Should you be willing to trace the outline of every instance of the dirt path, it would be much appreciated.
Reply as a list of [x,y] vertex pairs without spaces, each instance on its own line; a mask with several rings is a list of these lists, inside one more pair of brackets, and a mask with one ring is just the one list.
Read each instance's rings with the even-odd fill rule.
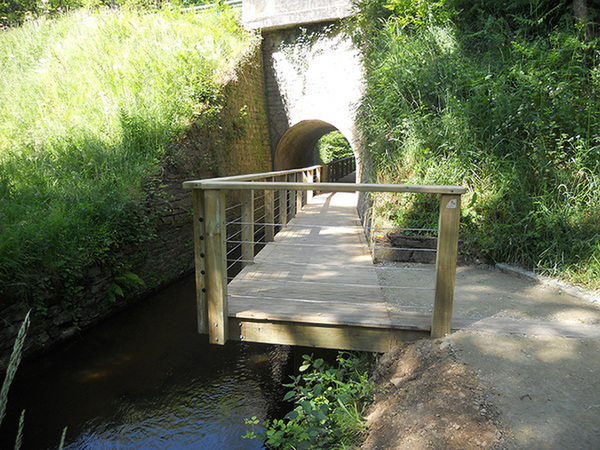
[[[371,415],[371,434],[364,448],[599,448],[600,442],[600,310],[596,304],[532,280],[486,267],[460,267],[457,276],[454,316],[464,327],[442,340],[420,342],[401,347],[382,358],[376,376],[381,392]],[[397,291],[387,290],[388,300],[411,308],[426,308],[430,299],[423,295],[399,298]],[[387,286],[406,282],[387,269],[380,279]],[[510,333],[502,330],[501,324],[509,324]]]

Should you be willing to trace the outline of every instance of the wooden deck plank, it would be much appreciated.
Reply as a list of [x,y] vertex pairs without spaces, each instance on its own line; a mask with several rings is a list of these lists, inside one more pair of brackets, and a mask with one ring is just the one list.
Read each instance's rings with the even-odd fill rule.
[[247,266],[229,283],[229,317],[237,319],[288,322],[337,326],[357,326],[369,328],[391,328],[389,311],[383,296],[356,210],[357,195],[353,193],[337,193],[316,195],[308,205],[275,236],[274,242],[267,244],[257,255],[254,263]]

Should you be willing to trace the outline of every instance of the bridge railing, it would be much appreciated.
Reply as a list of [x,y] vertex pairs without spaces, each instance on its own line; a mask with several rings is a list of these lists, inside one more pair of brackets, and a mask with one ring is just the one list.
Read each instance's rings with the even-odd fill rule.
[[[199,333],[208,333],[210,342],[224,344],[228,338],[227,274],[231,253],[238,251],[238,262],[243,266],[252,263],[256,250],[255,237],[257,232],[261,232],[263,245],[273,241],[278,229],[284,227],[306,203],[310,201],[315,190],[322,192],[358,192],[418,194],[440,194],[439,220],[436,263],[435,292],[430,335],[435,338],[450,333],[456,269],[461,195],[466,192],[465,188],[457,186],[439,186],[339,183],[326,182],[327,166],[314,166],[301,169],[191,181],[184,182],[184,188],[193,189],[193,207],[198,319]],[[233,233],[240,235],[236,248],[227,248],[228,227],[235,226]],[[225,194],[229,191],[239,191],[238,204],[227,207]],[[353,166],[348,162],[342,162],[337,177],[343,177]],[[239,214],[230,213],[233,208],[239,208]],[[235,220],[229,222],[227,217],[238,216]],[[263,191],[263,195],[258,198],[254,193]],[[262,210],[262,216],[257,218],[257,210]],[[260,223],[260,231],[255,227]]]
[[329,163],[323,166],[323,174],[322,181],[326,182],[339,180],[356,170],[356,162],[353,156],[347,157],[332,161]]

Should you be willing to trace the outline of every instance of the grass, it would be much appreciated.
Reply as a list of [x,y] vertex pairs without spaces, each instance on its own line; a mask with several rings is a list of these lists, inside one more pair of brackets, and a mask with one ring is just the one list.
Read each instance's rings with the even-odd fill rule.
[[[458,184],[469,188],[463,199],[461,239],[493,261],[517,263],[540,272],[594,288],[600,288],[600,134],[596,126],[600,119],[599,38],[589,40],[575,18],[569,5],[543,0],[531,2],[465,2],[461,0],[424,0],[419,2],[370,0],[358,2],[362,11],[357,20],[362,27],[354,33],[365,54],[368,84],[359,119],[368,147],[372,181],[423,184]],[[432,227],[436,224],[435,199],[423,197],[405,197],[401,199],[375,199],[379,215],[396,226]]]
[[[30,323],[30,310],[26,315],[20,328],[16,339],[13,348],[2,386],[0,390],[0,425],[1,425],[5,416],[8,402],[8,392],[13,381],[22,358],[25,340]],[[18,434],[21,434],[22,428],[21,426]]]
[[221,8],[210,14],[183,13],[166,9],[150,12],[131,10],[81,10],[53,19],[41,18],[0,33],[0,297],[25,298],[39,303],[50,293],[64,292],[69,296],[76,291],[86,268],[92,265],[119,266],[119,250],[152,238],[153,209],[147,192],[161,166],[177,158],[176,144],[191,124],[214,114],[219,105],[219,89],[226,75],[257,42],[258,37],[243,31],[234,12]]

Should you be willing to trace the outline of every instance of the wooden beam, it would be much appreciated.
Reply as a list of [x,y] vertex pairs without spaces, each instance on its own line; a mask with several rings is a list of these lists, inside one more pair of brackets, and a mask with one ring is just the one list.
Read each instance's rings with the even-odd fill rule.
[[182,183],[184,188],[195,188],[198,183],[217,181],[217,180],[224,181],[251,181],[260,179],[264,179],[284,176],[288,174],[293,174],[306,169],[314,167],[320,167],[319,165],[315,165],[307,168],[278,171],[263,173],[259,173],[224,177],[203,179],[199,180],[193,180]]
[[242,267],[244,267],[251,263],[254,259],[254,190],[245,190],[241,192],[241,214],[242,227],[241,231]]
[[203,241],[205,242],[206,292],[208,303],[208,329],[210,342],[223,345],[227,342],[228,334],[227,322],[228,318],[227,313],[228,308],[227,301],[227,281],[226,248],[225,195],[224,191],[204,191],[205,227],[205,233]]
[[204,240],[202,238],[205,234],[204,192],[196,188],[193,192],[193,219],[194,241],[195,272],[196,286],[197,320],[199,334],[204,334],[208,333],[208,305],[205,293],[206,284],[205,277],[206,273],[204,260],[205,256]]
[[415,340],[428,336],[428,332],[424,331],[378,328],[367,328],[291,322],[259,321],[244,319],[231,319],[229,323],[230,339],[252,342],[335,349],[377,352],[386,352],[399,342]]
[[[382,184],[352,183],[321,183],[319,187],[324,191],[331,192],[386,192],[409,193],[446,194],[455,194],[459,195],[466,193],[466,188],[459,186],[451,186]],[[270,189],[278,190],[280,189],[313,191],[315,187],[314,183],[284,182],[250,182],[228,181],[218,181],[204,182],[199,182],[195,187],[205,189],[229,189],[236,190],[253,189],[257,190]]]
[[437,338],[442,337],[451,332],[451,323],[456,271],[459,224],[461,208],[460,195],[442,195],[440,202],[437,255],[436,262],[435,296],[431,332],[431,338]]

